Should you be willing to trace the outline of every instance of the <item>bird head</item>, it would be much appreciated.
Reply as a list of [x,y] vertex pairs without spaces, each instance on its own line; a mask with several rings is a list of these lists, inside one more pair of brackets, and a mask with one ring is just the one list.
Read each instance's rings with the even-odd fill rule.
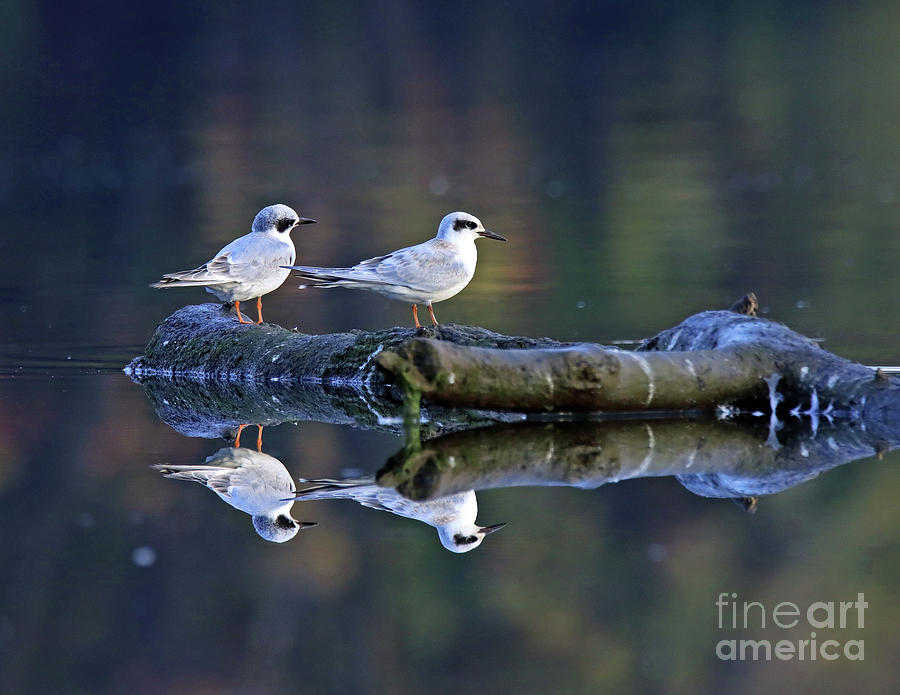
[[256,216],[252,224],[252,232],[277,232],[287,234],[297,225],[315,223],[316,220],[301,217],[291,208],[281,203],[264,207]]
[[505,522],[495,525],[484,527],[480,527],[476,525],[472,525],[466,528],[439,527],[438,530],[439,537],[443,546],[452,552],[461,553],[467,552],[479,546],[483,540],[485,536],[499,530],[505,526]]
[[445,216],[440,223],[437,237],[449,241],[475,240],[482,237],[505,241],[505,238],[489,230],[485,229],[482,223],[477,217],[465,212],[454,212]]
[[281,513],[275,516],[256,515],[251,518],[256,531],[263,539],[278,543],[282,543],[293,538],[301,529],[317,526],[317,522],[304,522],[295,520],[289,514]]

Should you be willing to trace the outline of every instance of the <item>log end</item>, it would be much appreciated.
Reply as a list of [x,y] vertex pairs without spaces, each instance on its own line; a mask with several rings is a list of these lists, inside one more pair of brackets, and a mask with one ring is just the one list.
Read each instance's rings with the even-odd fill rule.
[[758,299],[755,293],[751,292],[745,295],[731,306],[729,310],[733,312],[749,316],[758,316]]

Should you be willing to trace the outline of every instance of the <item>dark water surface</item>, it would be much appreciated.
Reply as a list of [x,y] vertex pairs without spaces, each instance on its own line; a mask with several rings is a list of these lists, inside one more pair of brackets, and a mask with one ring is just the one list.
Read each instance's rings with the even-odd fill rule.
[[[158,292],[146,287],[163,272],[197,265],[241,233],[262,206],[281,201],[320,223],[293,231],[302,263],[343,265],[429,238],[446,212],[469,210],[510,243],[480,242],[478,273],[466,291],[435,308],[441,321],[480,325],[504,333],[606,342],[648,336],[699,310],[723,307],[753,289],[767,316],[818,339],[831,351],[867,364],[900,365],[900,7],[887,3],[483,3],[473,6],[374,1],[356,9],[336,3],[283,3],[252,10],[190,2],[124,6],[23,2],[4,5],[0,166],[3,271],[0,283],[0,614],[0,691],[10,693],[547,692],[896,692],[900,680],[897,452],[861,459],[761,501],[755,516],[728,502],[694,495],[670,476],[629,480],[592,489],[521,487],[478,492],[479,524],[508,523],[469,554],[450,554],[427,525],[339,501],[295,503],[294,517],[319,523],[281,546],[262,541],[245,516],[199,486],[163,479],[149,464],[201,462],[226,442],[185,437],[158,419],[143,390],[120,371],[162,319],[184,304],[208,301],[202,290]],[[716,600],[723,593],[765,606],[866,599],[865,627],[819,629],[817,639],[864,640],[864,659],[723,662],[715,654],[722,638],[809,640],[813,627],[719,630]],[[263,448],[298,478],[372,475],[403,443],[390,434],[312,422],[266,428]],[[361,292],[296,290],[291,280],[265,300],[267,320],[315,334],[409,323],[409,307]]]

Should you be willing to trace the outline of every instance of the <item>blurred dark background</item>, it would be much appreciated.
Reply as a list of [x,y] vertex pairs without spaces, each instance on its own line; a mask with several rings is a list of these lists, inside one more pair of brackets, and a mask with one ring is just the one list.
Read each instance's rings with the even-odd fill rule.
[[[320,223],[294,232],[302,263],[340,266],[431,237],[442,215],[459,208],[477,215],[510,243],[481,242],[477,276],[462,294],[436,308],[441,321],[483,325],[499,332],[607,342],[648,336],[698,310],[723,307],[753,289],[767,316],[824,341],[825,348],[868,364],[898,364],[897,316],[900,309],[900,6],[886,2],[702,2],[264,3],[80,3],[9,0],[0,6],[0,219],[2,223],[0,386],[0,690],[12,693],[537,692],[890,692],[900,681],[896,454],[846,467],[763,502],[755,517],[724,501],[698,499],[669,479],[631,481],[593,491],[541,488],[480,493],[480,522],[510,524],[465,557],[444,552],[431,528],[343,503],[307,503],[294,514],[321,524],[281,547],[259,541],[247,518],[199,487],[162,480],[147,464],[203,460],[222,442],[185,439],[156,420],[140,389],[119,372],[160,320],[184,304],[208,301],[202,290],[156,292],[146,287],[163,272],[198,265],[248,227],[260,207],[282,201]],[[865,661],[724,664],[715,658],[715,599],[722,590],[765,603],[868,599]],[[314,424],[267,429],[264,446],[297,477],[373,471],[402,444],[389,436]],[[313,333],[407,324],[409,308],[363,292],[298,290],[289,282],[266,299],[266,319]]]

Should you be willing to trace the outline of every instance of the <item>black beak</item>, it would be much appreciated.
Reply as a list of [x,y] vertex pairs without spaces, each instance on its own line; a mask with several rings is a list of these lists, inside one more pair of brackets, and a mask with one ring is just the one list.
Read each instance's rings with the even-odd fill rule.
[[501,241],[507,241],[507,239],[500,235],[493,232],[489,230],[483,230],[476,233],[481,237],[493,239]]
[[299,220],[298,225],[308,224],[312,224],[317,223],[317,221],[313,219],[300,217]]
[[480,528],[480,531],[486,535],[493,533],[501,529],[507,525],[506,523],[502,523],[494,525]]
[[313,527],[318,525],[317,522],[295,521],[296,525],[302,530],[303,529]]

